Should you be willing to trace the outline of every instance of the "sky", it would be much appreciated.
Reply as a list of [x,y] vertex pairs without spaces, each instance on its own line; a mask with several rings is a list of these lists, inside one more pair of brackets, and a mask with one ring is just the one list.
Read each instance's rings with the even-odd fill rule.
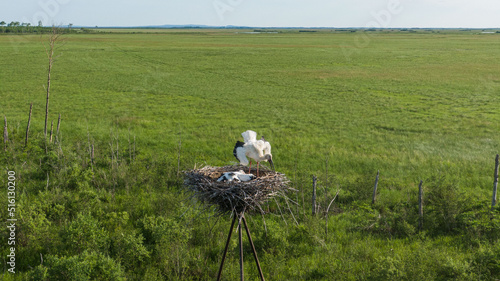
[[107,26],[143,26],[173,24],[191,24],[221,26],[231,25],[261,27],[398,27],[407,28],[415,27],[424,28],[500,28],[500,0],[494,0],[292,0],[90,0],[0,0],[0,20],[8,23],[15,21],[30,23],[36,26],[40,20],[44,25]]

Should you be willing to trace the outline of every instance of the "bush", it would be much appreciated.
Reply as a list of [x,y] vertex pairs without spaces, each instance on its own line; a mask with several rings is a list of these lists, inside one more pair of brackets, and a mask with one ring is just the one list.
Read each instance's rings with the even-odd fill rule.
[[76,218],[76,219],[69,223],[63,232],[62,237],[70,252],[74,252],[81,253],[84,249],[98,252],[107,253],[109,248],[109,242],[110,244],[108,233],[103,229],[98,221],[92,217],[90,213],[87,214],[79,213]]
[[140,224],[143,231],[143,234],[146,239],[146,244],[152,248],[155,257],[155,261],[163,275],[181,278],[186,275],[191,257],[187,246],[188,242],[191,237],[191,229],[170,218],[147,216],[140,220]]
[[459,226],[457,218],[459,215],[465,211],[467,204],[465,193],[459,191],[457,187],[451,183],[446,179],[440,179],[428,187],[429,191],[424,200],[425,207],[424,222],[424,228],[435,234],[444,234],[457,233],[458,231],[457,227]]
[[53,281],[68,281],[66,280],[79,281],[94,280],[119,281],[126,280],[124,273],[119,264],[109,257],[97,252],[89,251],[85,251],[78,255],[68,257],[64,256],[60,257],[56,255],[49,255],[46,259],[45,265],[39,265],[29,273],[28,279],[40,281],[48,280]]
[[144,261],[150,257],[150,253],[143,244],[143,238],[142,234],[136,234],[135,232],[129,233],[124,233],[122,232],[113,237],[111,245],[111,251],[114,258],[118,261],[124,266],[131,269],[135,267],[139,267]]

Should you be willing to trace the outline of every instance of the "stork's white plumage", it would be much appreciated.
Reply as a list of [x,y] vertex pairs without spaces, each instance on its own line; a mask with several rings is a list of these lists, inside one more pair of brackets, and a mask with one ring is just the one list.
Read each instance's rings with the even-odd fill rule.
[[236,181],[244,182],[249,181],[254,179],[256,177],[252,174],[245,174],[244,171],[241,170],[237,172],[226,172],[216,181],[221,182],[221,181],[225,182],[229,182]]
[[244,142],[237,141],[237,142],[233,151],[233,154],[242,165],[246,166],[250,163],[249,171],[250,173],[251,166],[251,162],[247,158],[247,156],[253,159],[257,162],[257,176],[259,176],[259,163],[263,161],[269,161],[270,164],[274,172],[274,165],[272,160],[271,147],[270,143],[266,141],[263,136],[260,140],[257,140],[257,133],[251,130],[248,130],[242,133]]

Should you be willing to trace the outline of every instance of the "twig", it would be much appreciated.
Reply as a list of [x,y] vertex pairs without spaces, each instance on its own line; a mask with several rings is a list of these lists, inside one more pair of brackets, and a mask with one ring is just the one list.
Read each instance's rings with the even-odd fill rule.
[[294,221],[295,221],[296,225],[300,225],[299,224],[296,219],[290,207],[288,201],[288,199],[285,195],[284,197],[286,204],[287,202],[288,209],[290,213],[291,214]]
[[272,199],[274,199],[276,203],[281,216],[283,220],[284,220],[286,225],[287,225],[287,223],[285,219],[284,218],[283,214],[279,205],[279,204],[275,198]]
[[339,188],[335,195],[328,206],[326,211],[325,218],[325,240],[328,240],[328,218],[329,210],[332,204],[337,197],[341,190],[340,186]]

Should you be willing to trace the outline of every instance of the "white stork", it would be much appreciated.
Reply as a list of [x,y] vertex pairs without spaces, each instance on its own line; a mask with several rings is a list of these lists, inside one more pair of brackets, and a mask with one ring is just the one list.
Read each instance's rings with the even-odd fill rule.
[[233,153],[236,158],[242,165],[247,166],[250,162],[249,172],[250,174],[251,166],[251,161],[247,160],[247,156],[253,159],[257,162],[257,178],[259,175],[259,163],[262,161],[269,161],[269,162],[274,172],[275,171],[273,161],[272,162],[271,146],[269,142],[265,141],[264,136],[259,140],[256,139],[257,133],[251,130],[244,131],[242,134],[244,142],[238,141],[237,142],[234,148]]
[[252,174],[245,174],[243,170],[241,170],[237,172],[226,172],[216,181],[221,182],[221,181],[226,182],[230,182],[235,181],[244,182],[253,180],[256,177]]

